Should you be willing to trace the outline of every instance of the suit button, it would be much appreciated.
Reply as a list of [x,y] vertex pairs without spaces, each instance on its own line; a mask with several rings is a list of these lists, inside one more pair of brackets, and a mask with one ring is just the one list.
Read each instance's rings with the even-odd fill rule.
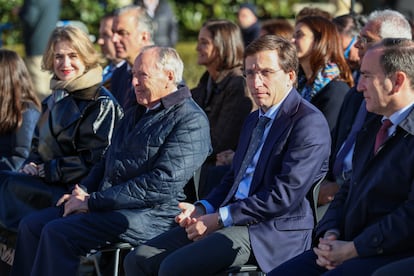
[[383,249],[381,248],[377,248],[377,254],[382,254],[383,253]]

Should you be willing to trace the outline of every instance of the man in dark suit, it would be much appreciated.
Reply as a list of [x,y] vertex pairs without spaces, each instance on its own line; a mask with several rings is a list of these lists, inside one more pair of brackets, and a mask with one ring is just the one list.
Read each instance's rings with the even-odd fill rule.
[[384,39],[383,41],[369,49],[363,59],[361,67],[361,77],[357,89],[363,92],[367,111],[379,114],[367,122],[358,135],[355,147],[353,162],[353,170],[350,180],[344,183],[328,210],[325,216],[318,225],[315,232],[319,243],[313,248],[277,268],[267,275],[318,275],[330,271],[326,275],[370,275],[379,267],[388,263],[414,254],[414,171],[412,167],[414,163],[414,91],[413,87],[414,75],[414,43],[408,39]]
[[153,31],[151,18],[146,13],[145,9],[139,6],[130,5],[121,8],[115,11],[112,29],[113,35],[112,40],[115,46],[116,53],[116,57],[127,61],[113,72],[110,85],[112,93],[124,109],[125,110],[136,104],[134,89],[131,83],[132,79],[131,69],[135,59],[141,51],[143,47],[148,46],[153,44],[152,37]]
[[114,16],[112,12],[104,16],[100,21],[99,32],[99,36],[97,42],[101,49],[101,55],[107,60],[107,64],[103,70],[102,78],[103,77],[102,83],[107,89],[111,91],[111,79],[113,74],[116,69],[120,67],[125,63],[124,59],[117,58],[114,44],[112,40],[113,34],[112,29]]
[[[372,114],[366,112],[365,103],[362,103],[363,99],[363,95],[357,91],[356,85],[348,91],[342,104],[334,130],[332,132],[332,145],[330,161],[330,169],[327,174],[326,179],[322,182],[319,194],[319,204],[323,205],[332,201],[336,192],[339,190],[340,185],[350,177],[352,170],[352,157],[355,141],[354,131],[358,132],[364,121],[369,119]],[[368,17],[368,21],[362,29],[355,43],[361,62],[368,48],[385,38],[403,38],[412,39],[410,25],[406,19],[401,13],[391,10],[373,11]],[[349,139],[352,146],[345,146]],[[359,81],[356,78],[355,83]]]
[[[180,226],[155,238],[143,246],[138,247],[126,257],[124,264],[127,275],[172,275],[212,275],[231,266],[238,266],[252,262],[257,263],[263,271],[268,272],[271,268],[309,248],[314,221],[311,208],[306,196],[313,184],[324,176],[326,172],[330,148],[330,138],[328,124],[320,111],[302,98],[293,87],[297,75],[298,61],[295,48],[288,40],[274,36],[264,36],[251,43],[245,50],[245,75],[250,92],[259,109],[248,116],[241,133],[241,137],[229,172],[222,181],[205,199],[194,204],[180,203],[181,213],[175,218]],[[259,129],[265,132],[259,135]]]

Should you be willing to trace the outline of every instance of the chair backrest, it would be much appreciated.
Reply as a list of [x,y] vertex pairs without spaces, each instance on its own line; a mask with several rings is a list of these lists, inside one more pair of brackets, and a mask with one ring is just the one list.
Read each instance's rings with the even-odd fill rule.
[[315,220],[315,224],[317,224],[323,216],[325,213],[329,206],[329,204],[327,204],[322,206],[318,206],[318,198],[319,194],[320,186],[324,179],[325,178],[321,178],[313,187],[312,192],[312,202],[311,202]]

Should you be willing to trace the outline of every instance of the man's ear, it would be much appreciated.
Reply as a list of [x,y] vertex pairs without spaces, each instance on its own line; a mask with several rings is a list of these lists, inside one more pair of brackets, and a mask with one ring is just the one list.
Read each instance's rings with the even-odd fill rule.
[[173,71],[169,70],[168,72],[167,70],[167,75],[169,80],[172,81],[174,81],[174,75]]
[[289,74],[289,77],[293,84],[294,83],[296,82],[296,76],[297,78],[296,73],[295,71],[291,71],[287,74]]
[[141,39],[144,41],[149,42],[151,40],[151,36],[149,32],[142,32],[141,35]]
[[166,72],[168,81],[167,82],[165,86],[165,88],[169,87],[169,85],[170,85],[172,84],[170,83],[175,81],[175,77],[173,71],[169,70]]
[[394,93],[398,93],[404,85],[407,80],[407,78],[406,73],[401,71],[397,71],[394,75],[392,79],[391,78],[393,86],[392,91]]

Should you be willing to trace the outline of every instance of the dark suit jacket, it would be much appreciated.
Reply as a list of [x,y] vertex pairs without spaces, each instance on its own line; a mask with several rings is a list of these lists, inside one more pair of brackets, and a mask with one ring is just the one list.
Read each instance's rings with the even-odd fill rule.
[[317,237],[322,235],[328,230],[336,227],[340,232],[340,239],[348,241],[354,241],[359,257],[373,256],[408,252],[414,255],[414,171],[413,167],[414,161],[414,110],[407,117],[398,125],[395,133],[385,143],[378,153],[374,157],[373,152],[375,140],[375,135],[379,129],[381,116],[374,117],[363,127],[357,138],[353,159],[353,174],[349,182],[345,183],[335,197],[324,217],[319,224],[316,230]]
[[113,73],[110,86],[112,91],[110,91],[125,111],[132,106],[134,106],[137,104],[135,95],[132,84],[132,76],[131,72],[128,67],[128,63],[126,61],[122,66],[116,69]]
[[363,99],[363,93],[358,92],[354,85],[347,93],[344,99],[339,112],[335,126],[332,132],[332,146],[330,160],[330,168],[327,177],[330,181],[335,181],[335,177],[332,172],[333,166],[338,152],[348,136],[352,128],[353,123],[358,112],[360,106]]
[[339,112],[345,96],[350,88],[346,83],[340,80],[334,80],[331,81],[324,87],[311,99],[311,103],[317,107],[324,114],[329,125],[330,131],[334,129]]
[[258,121],[258,111],[254,112],[248,117],[242,130],[240,141],[234,157],[232,167],[221,183],[205,199],[215,208],[228,205],[235,225],[248,225],[253,252],[262,270],[267,272],[278,265],[310,248],[311,236],[314,223],[311,206],[305,196],[316,181],[325,175],[327,170],[330,147],[330,138],[328,126],[326,120],[319,110],[305,100],[293,89],[282,104],[264,144],[252,181],[248,199],[233,201],[234,195],[239,183],[233,183],[238,172],[249,143],[252,131]]

